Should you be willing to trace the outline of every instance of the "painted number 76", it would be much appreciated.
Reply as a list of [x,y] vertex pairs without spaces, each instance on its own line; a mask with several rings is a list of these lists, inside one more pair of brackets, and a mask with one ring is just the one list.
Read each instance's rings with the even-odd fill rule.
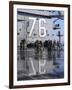
[[[42,26],[41,27],[41,22],[42,22],[46,23],[45,19],[39,19],[39,36],[41,37],[45,37],[46,35],[46,28]],[[36,18],[30,17],[28,18],[34,21],[33,22],[29,35],[30,36],[31,36],[34,29],[34,27],[36,22]],[[41,30],[43,30],[43,34],[41,34]]]

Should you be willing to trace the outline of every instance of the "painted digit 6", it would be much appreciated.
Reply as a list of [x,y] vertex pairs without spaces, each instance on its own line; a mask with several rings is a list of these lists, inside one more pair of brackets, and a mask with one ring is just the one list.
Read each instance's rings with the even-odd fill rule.
[[[46,28],[42,26],[41,25],[42,20],[45,24],[46,23],[45,19],[39,19],[39,36],[41,37],[45,37],[46,35]],[[45,33],[41,34],[41,30],[45,31],[43,32]]]

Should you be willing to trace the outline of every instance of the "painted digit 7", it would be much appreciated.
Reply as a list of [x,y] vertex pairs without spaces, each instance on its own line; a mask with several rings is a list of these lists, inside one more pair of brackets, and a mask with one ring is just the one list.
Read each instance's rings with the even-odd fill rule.
[[36,20],[36,18],[30,17],[28,18],[34,21],[33,22],[31,30],[29,34],[29,36],[31,36],[33,31]]

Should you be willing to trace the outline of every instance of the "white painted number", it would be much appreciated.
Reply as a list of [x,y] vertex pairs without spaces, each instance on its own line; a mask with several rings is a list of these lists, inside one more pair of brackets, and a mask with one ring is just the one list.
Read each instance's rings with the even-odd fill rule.
[[31,36],[33,31],[36,20],[36,18],[35,18],[30,17],[28,18],[33,20],[33,23],[29,36]]
[[[46,23],[45,19],[39,19],[39,36],[41,37],[45,37],[46,35],[46,28],[41,26],[41,25],[42,20],[45,24]],[[42,30],[44,31],[42,35],[41,33],[41,29]]]
[[[40,74],[44,74],[46,72],[45,68],[44,68],[46,64],[46,60],[43,60],[43,64],[41,59],[40,61],[39,59],[39,72]],[[44,70],[42,72],[42,67]]]
[[[41,24],[42,20],[45,24],[46,23],[45,19],[39,19],[39,36],[41,37],[45,37],[46,35],[46,28],[41,26]],[[34,18],[30,17],[28,18],[33,20],[33,24],[29,34],[29,36],[31,36],[33,31],[36,20],[36,18]],[[44,31],[42,35],[41,33],[41,29],[42,30]]]

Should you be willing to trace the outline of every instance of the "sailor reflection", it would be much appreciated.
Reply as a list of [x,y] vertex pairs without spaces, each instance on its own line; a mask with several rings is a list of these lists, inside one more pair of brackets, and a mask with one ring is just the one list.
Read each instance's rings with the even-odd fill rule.
[[47,43],[48,47],[47,45],[48,56],[48,59],[52,59],[52,41],[50,40],[48,40],[48,45]]
[[56,51],[54,49],[53,54],[53,65],[54,65],[58,64],[56,62]]
[[37,59],[42,58],[42,42],[37,40],[35,43],[35,58]]
[[21,60],[25,60],[25,39],[23,39],[22,41],[21,39],[20,46],[20,56]]
[[25,65],[26,70],[26,74],[29,75],[29,58],[26,58],[25,60],[25,64],[26,66]]
[[57,58],[60,58],[61,56],[61,50],[57,50]]

